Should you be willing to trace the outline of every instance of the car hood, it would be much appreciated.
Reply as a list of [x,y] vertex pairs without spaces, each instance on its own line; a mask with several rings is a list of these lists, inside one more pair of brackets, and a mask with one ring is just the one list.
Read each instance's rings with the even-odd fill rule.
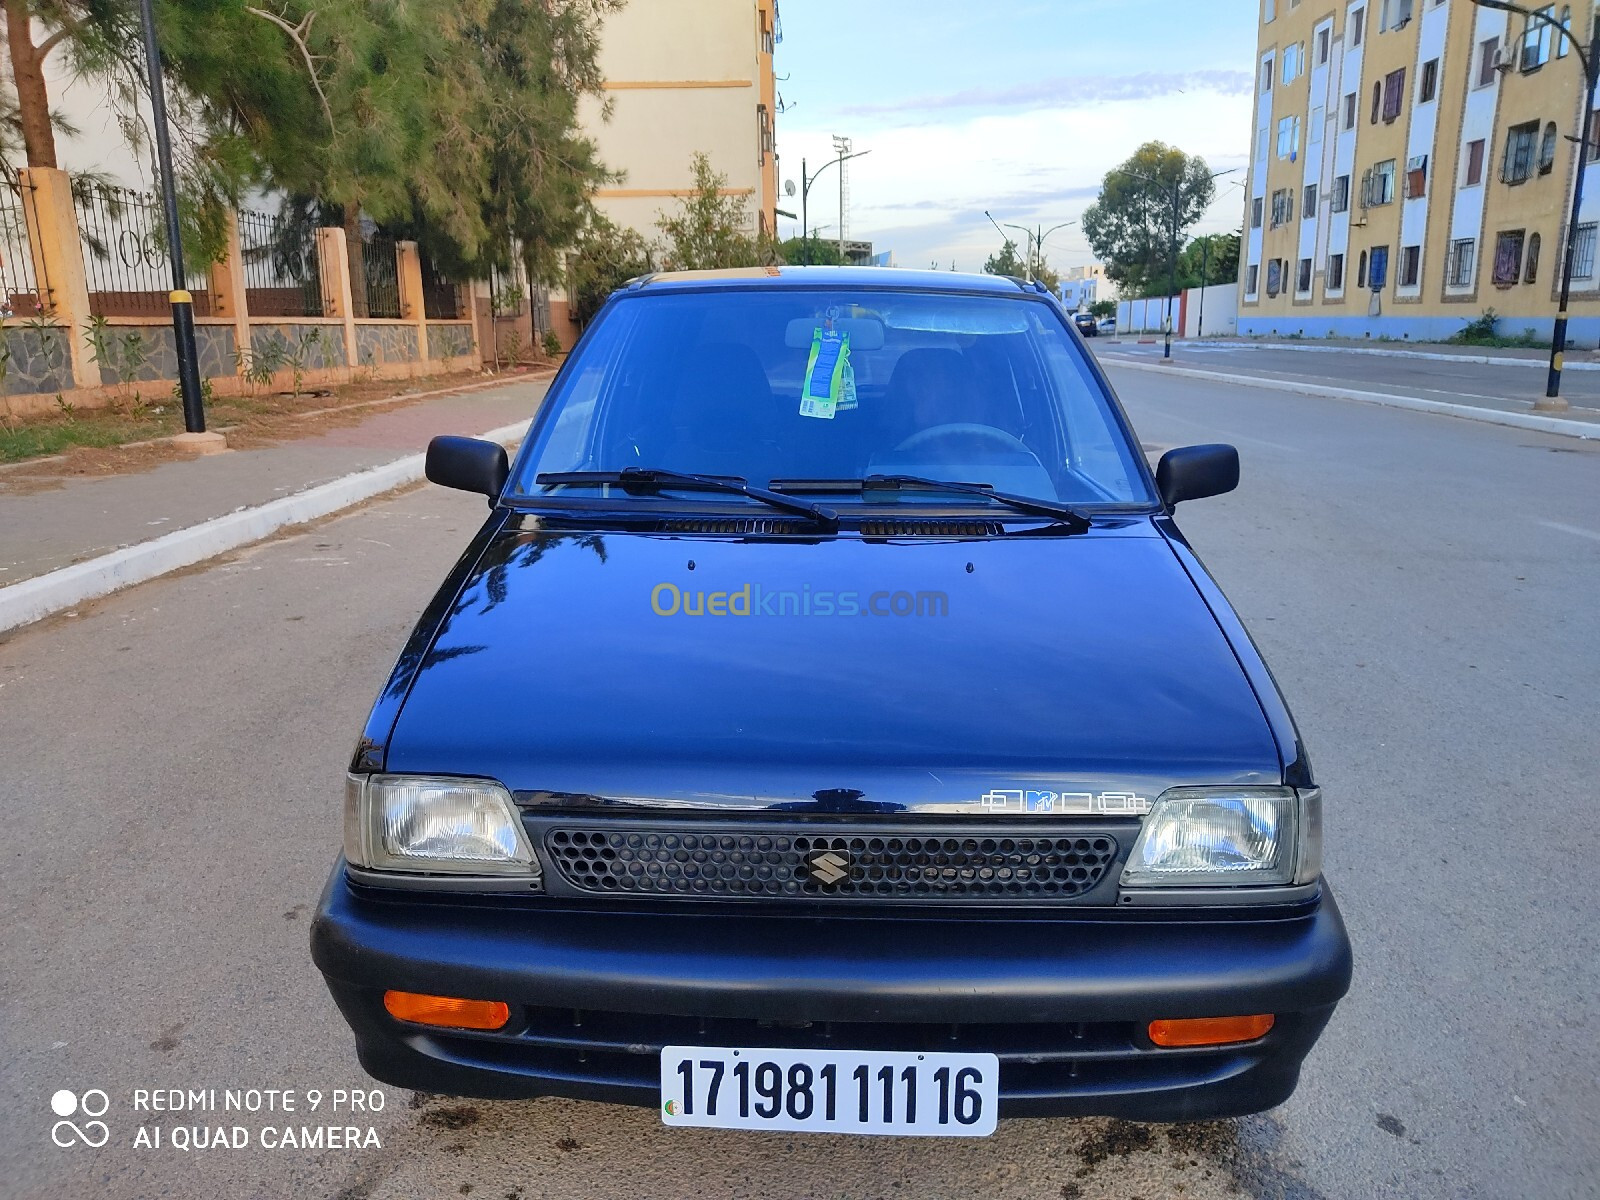
[[[1283,767],[1262,708],[1229,643],[1172,548],[1148,520],[1103,523],[1084,536],[869,542],[850,535],[803,542],[515,529],[489,540],[412,672],[403,661],[390,687],[409,689],[388,738],[383,767],[388,771],[491,776],[518,793],[698,807],[820,806],[843,811],[993,811],[996,790],[1151,796],[1180,783],[1279,783]],[[748,615],[686,615],[716,594],[747,596]],[[849,595],[888,614],[840,615]]]

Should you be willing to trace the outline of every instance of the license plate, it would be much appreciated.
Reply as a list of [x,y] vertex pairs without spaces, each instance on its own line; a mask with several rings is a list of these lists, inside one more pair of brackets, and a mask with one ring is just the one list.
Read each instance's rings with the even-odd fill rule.
[[993,1054],[903,1053],[667,1046],[661,1053],[662,1120],[667,1126],[917,1136],[987,1136],[996,1127],[999,1063]]

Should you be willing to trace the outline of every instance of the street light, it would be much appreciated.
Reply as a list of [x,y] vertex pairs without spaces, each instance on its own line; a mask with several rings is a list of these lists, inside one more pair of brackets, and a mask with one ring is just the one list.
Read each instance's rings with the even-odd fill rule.
[[[1043,245],[1046,238],[1058,230],[1077,223],[1070,219],[1042,232],[1038,232],[1038,225],[1033,231],[1017,224],[1005,223],[1004,227],[1020,231],[1024,233],[1027,258],[1025,265],[1025,276],[1030,283],[1035,279],[1033,269],[1036,259],[1042,266],[1043,260]],[[997,222],[987,209],[984,214],[1001,234],[1003,241],[1010,240],[1004,232],[1001,223]]]
[[824,165],[814,175],[807,175],[806,160],[802,157],[802,184],[801,188],[802,202],[802,265],[809,265],[809,228],[807,224],[807,202],[810,189],[815,182],[827,169],[850,159],[871,153],[870,149],[857,152],[842,154]]
[[[187,435],[205,435],[205,421],[198,367],[192,297],[187,288],[160,59],[151,0],[141,0],[140,7],[143,26],[143,42],[150,88],[153,130],[162,187],[168,248],[173,280],[169,297],[172,308],[179,386]],[[220,435],[210,434],[209,440],[220,440]]]
[[[1176,268],[1178,252],[1178,217],[1183,174],[1181,169],[1172,182],[1172,209],[1170,231],[1169,285],[1166,308],[1163,360],[1171,360],[1173,315],[1172,308],[1176,284]],[[1125,175],[1161,187],[1166,187],[1166,181],[1118,166],[1112,173]],[[1238,170],[1238,167],[1210,173],[1209,179],[1215,179]]]
[[1558,310],[1554,326],[1545,398],[1535,403],[1535,410],[1560,411],[1569,408],[1568,402],[1559,395],[1567,335],[1570,289],[1580,211],[1583,200],[1584,180],[1594,119],[1597,75],[1596,70],[1600,63],[1600,24],[1591,20],[1591,40],[1587,52],[1559,22],[1546,15],[1503,0],[1472,0],[1478,6],[1522,15],[1530,21],[1538,21],[1553,28],[1559,36],[1567,39],[1582,65],[1587,88],[1582,128],[1577,139],[1579,154],[1574,176],[1571,210],[1562,262],[1562,277]]

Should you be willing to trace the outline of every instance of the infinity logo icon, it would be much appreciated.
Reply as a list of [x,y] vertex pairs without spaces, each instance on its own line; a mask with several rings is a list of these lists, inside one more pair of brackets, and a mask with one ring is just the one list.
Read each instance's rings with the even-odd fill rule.
[[[101,1089],[91,1089],[84,1092],[81,1098],[68,1089],[60,1089],[51,1096],[50,1107],[58,1117],[67,1118],[79,1113],[87,1117],[96,1118],[105,1114],[109,1107],[109,1096]],[[58,1147],[66,1148],[78,1143],[94,1148],[104,1146],[109,1139],[109,1128],[102,1120],[87,1120],[81,1126],[70,1120],[60,1119],[52,1126],[51,1139]]]

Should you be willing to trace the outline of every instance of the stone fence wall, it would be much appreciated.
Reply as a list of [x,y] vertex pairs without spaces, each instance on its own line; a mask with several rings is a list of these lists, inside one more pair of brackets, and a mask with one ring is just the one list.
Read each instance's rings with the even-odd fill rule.
[[[419,253],[415,242],[393,242],[398,290],[397,316],[367,317],[353,302],[345,232],[338,228],[316,229],[314,255],[322,316],[251,315],[246,277],[252,262],[241,249],[238,222],[232,220],[224,258],[191,280],[200,374],[215,395],[265,387],[274,389],[479,369],[480,357],[475,323],[465,310],[454,320],[430,319]],[[27,235],[1,238],[0,257],[26,258],[23,271],[0,269],[0,283],[9,287],[0,316],[0,415],[50,411],[60,403],[89,408],[104,405],[130,384],[176,384],[177,363],[170,315],[104,316],[106,291],[91,293],[70,178],[60,170],[30,167],[19,172],[19,191]]]

